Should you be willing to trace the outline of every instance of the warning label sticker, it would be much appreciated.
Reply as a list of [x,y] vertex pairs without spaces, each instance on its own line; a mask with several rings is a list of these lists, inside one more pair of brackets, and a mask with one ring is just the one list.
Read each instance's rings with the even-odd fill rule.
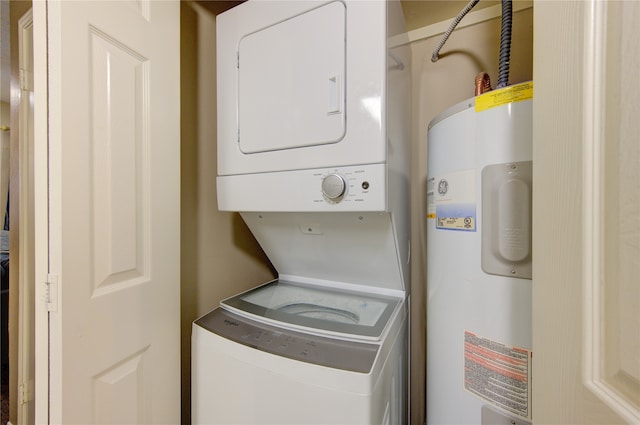
[[530,384],[531,362],[531,350],[510,346],[478,336],[465,330],[464,339],[464,385],[465,389],[500,408],[524,418],[530,419],[530,410],[531,388]]
[[481,112],[491,108],[510,103],[533,99],[533,82],[525,82],[527,83],[518,84],[488,92],[476,97],[475,110],[477,112]]
[[476,183],[475,170],[472,169],[430,177],[427,182],[428,187],[427,196],[427,218],[436,220],[436,229],[476,232]]

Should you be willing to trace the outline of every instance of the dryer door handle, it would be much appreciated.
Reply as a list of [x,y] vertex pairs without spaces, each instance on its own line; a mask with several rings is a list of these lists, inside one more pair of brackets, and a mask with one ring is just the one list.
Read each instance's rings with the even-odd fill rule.
[[342,79],[340,75],[334,75],[328,79],[327,85],[328,103],[327,113],[328,115],[341,113],[342,109],[342,91],[341,87],[342,83]]

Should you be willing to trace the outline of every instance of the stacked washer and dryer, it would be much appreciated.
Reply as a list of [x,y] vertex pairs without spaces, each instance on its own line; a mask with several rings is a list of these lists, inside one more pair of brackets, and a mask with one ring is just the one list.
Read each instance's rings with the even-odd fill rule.
[[218,115],[218,209],[239,212],[277,271],[278,279],[223,301],[220,306],[194,322],[192,333],[192,423],[297,424],[398,424],[407,422],[408,408],[409,208],[410,52],[406,43],[390,44],[406,33],[400,2],[325,1],[279,2],[249,0],[217,17]]

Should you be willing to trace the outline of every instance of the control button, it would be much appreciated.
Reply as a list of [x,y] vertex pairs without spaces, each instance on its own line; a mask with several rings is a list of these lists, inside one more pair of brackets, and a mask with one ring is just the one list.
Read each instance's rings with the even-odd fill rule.
[[331,200],[336,202],[342,199],[346,191],[346,184],[345,179],[341,176],[337,174],[330,174],[323,179],[322,184],[322,191],[325,197]]

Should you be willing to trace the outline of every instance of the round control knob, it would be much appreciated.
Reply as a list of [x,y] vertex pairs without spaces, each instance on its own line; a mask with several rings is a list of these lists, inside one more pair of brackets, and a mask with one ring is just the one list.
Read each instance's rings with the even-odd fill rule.
[[339,201],[344,195],[346,191],[346,183],[343,177],[337,174],[331,174],[323,178],[322,185],[322,191],[325,197],[333,201]]

